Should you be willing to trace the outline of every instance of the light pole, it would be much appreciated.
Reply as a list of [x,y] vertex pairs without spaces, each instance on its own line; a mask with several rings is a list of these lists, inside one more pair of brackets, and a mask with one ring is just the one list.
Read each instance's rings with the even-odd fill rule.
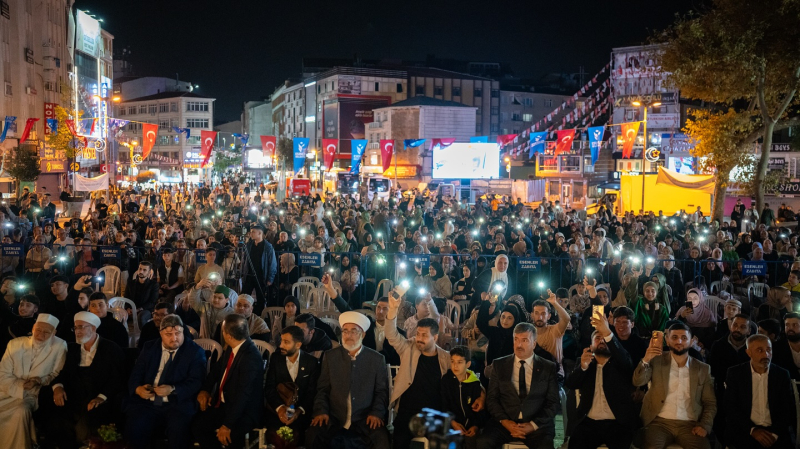
[[642,106],[644,107],[643,129],[644,135],[644,142],[642,152],[642,214],[644,217],[645,211],[645,191],[646,155],[648,143],[647,137],[647,112],[649,107],[657,107],[662,104],[659,102],[649,102],[633,101],[632,105],[637,107]]
[[507,163],[506,167],[508,174],[508,178],[511,179],[510,167],[510,159],[511,158],[507,157],[503,160]]

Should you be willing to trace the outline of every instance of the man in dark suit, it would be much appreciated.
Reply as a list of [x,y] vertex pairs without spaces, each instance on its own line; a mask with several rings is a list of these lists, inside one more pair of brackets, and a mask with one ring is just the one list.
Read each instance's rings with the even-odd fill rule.
[[154,340],[146,344],[139,356],[128,383],[129,395],[124,410],[127,415],[126,433],[131,449],[147,448],[151,447],[151,440],[155,431],[165,427],[170,447],[182,449],[187,448],[190,443],[189,425],[196,412],[195,398],[202,384],[206,371],[206,359],[204,350],[195,343],[184,339],[184,324],[178,315],[168,315],[160,321],[160,340]]
[[[724,404],[725,384],[725,379],[729,368],[749,361],[745,346],[747,338],[750,333],[750,321],[748,315],[737,314],[730,323],[728,335],[715,341],[708,356],[707,361],[711,369],[711,374],[714,379],[715,393],[717,404]],[[718,407],[714,420],[713,429],[716,437],[725,445],[725,426],[726,420],[724,407]]]
[[800,364],[796,361],[800,359],[800,314],[793,312],[786,314],[784,318],[784,326],[785,338],[781,338],[775,345],[774,350],[774,363],[784,369],[788,370],[793,380],[800,381]]
[[314,406],[313,420],[307,434],[306,448],[315,449],[329,448],[332,440],[337,437],[347,440],[359,440],[360,444],[377,449],[389,449],[389,436],[385,425],[388,411],[389,399],[388,375],[384,357],[375,351],[362,345],[366,328],[370,321],[360,313],[349,311],[341,314],[339,318],[342,329],[342,346],[329,350],[323,360]]
[[612,333],[606,319],[591,316],[591,324],[596,329],[592,334],[592,342],[590,347],[585,349],[579,362],[565,381],[565,387],[580,391],[580,400],[576,416],[576,422],[569,444],[572,449],[594,449],[604,444],[610,449],[628,449],[631,444],[638,421],[637,411],[632,395],[634,388],[632,382],[633,366],[631,357]]
[[[296,326],[288,326],[281,331],[280,350],[271,355],[266,378],[265,393],[269,411],[267,413],[267,428],[276,429],[284,425],[292,428],[299,437],[297,444],[303,444],[303,436],[310,423],[310,416],[313,410],[317,382],[320,372],[318,359],[300,349],[304,338],[302,330]],[[279,393],[278,386],[284,383],[294,383],[297,387],[297,396],[291,412]]]
[[726,419],[725,440],[729,447],[737,449],[761,449],[765,448],[784,449],[791,449],[795,447],[796,425],[796,406],[794,399],[792,380],[786,370],[772,363],[772,351],[770,339],[763,335],[753,335],[747,339],[747,352],[751,361],[732,367],[727,371],[725,398]]
[[261,421],[264,378],[264,368],[262,354],[249,337],[249,329],[247,321],[242,315],[230,314],[224,320],[222,326],[222,337],[228,347],[209,373],[197,398],[200,404],[201,412],[193,424],[193,435],[203,449],[210,448],[220,448],[224,446],[235,448],[243,447],[246,434],[254,429]]
[[125,358],[121,348],[112,342],[99,336],[96,332],[101,320],[94,314],[87,312],[79,312],[74,317],[74,328],[76,343],[69,343],[66,361],[62,370],[53,383],[53,402],[47,401],[42,411],[48,416],[46,429],[50,440],[63,449],[80,447],[81,443],[96,433],[100,425],[116,422],[118,406],[124,387],[122,369]]
[[514,440],[522,440],[528,448],[552,449],[555,435],[555,425],[554,418],[560,407],[559,390],[556,378],[556,365],[533,354],[536,344],[536,329],[531,323],[518,323],[514,329],[514,355],[505,356],[494,360],[486,403],[491,420],[477,441],[477,448],[482,449],[494,449]]

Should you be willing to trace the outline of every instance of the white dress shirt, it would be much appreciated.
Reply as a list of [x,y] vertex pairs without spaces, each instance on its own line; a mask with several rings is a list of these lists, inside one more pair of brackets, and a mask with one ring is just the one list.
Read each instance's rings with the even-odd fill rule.
[[763,374],[758,373],[753,369],[751,363],[752,383],[752,403],[750,419],[756,426],[769,427],[772,425],[769,407],[768,396],[768,381],[769,369]]
[[[224,403],[225,402],[224,393],[221,389],[221,387],[225,381],[226,378],[228,374],[228,370],[226,369],[220,382],[220,398],[222,403]],[[243,342],[237,345],[236,347],[232,348],[232,352],[235,362],[235,359],[236,355],[244,342],[243,340]],[[227,361],[225,361],[226,363],[227,365]]]
[[[614,420],[615,417],[607,402],[605,393],[603,387],[603,369],[605,364],[600,364],[598,360],[595,378],[595,388],[591,407],[588,413],[587,417],[593,420]],[[613,338],[613,334],[608,335],[610,336],[603,338],[608,344]]]
[[670,366],[668,390],[663,406],[658,416],[665,419],[687,421],[695,421],[698,417],[691,416],[692,410],[690,403],[691,398],[690,369],[691,357],[688,357],[685,366],[681,367],[678,366],[674,356],[670,356],[671,361]]
[[375,323],[374,333],[375,337],[376,351],[382,352],[385,339],[385,333],[383,325],[376,322]]
[[[292,379],[292,381],[296,381],[297,376],[299,371],[299,364],[300,356],[298,352],[295,362],[292,362],[289,357],[286,357],[286,363],[287,369]],[[276,408],[276,413],[282,408],[287,408],[283,403]],[[305,412],[303,408],[299,407],[299,411]]]
[[[352,409],[352,397],[351,392],[349,392],[347,402],[347,414],[346,421],[344,425],[344,429],[348,429],[351,425]],[[358,356],[360,355],[363,350],[363,344],[354,356],[351,356],[351,361],[355,361]]]

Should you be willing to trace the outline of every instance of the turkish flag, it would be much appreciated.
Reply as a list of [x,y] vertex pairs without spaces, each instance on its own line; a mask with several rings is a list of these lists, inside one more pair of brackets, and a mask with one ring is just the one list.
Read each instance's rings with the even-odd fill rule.
[[451,145],[455,142],[456,138],[439,138],[437,139],[432,139],[432,147],[434,147],[438,145],[443,148]]
[[20,138],[19,143],[24,143],[27,139],[32,128],[35,122],[39,120],[39,118],[30,118],[26,120],[26,125],[22,134]]
[[332,168],[333,162],[338,149],[338,139],[322,139],[323,157],[323,162],[328,172]]
[[143,147],[142,159],[146,159],[149,155],[156,141],[157,133],[158,129],[158,125],[154,124],[142,123],[142,149]]
[[557,138],[556,147],[554,155],[558,155],[562,153],[569,152],[571,148],[575,132],[575,129],[570,129],[566,130],[561,130],[557,131]]
[[504,135],[498,135],[497,140],[497,142],[501,147],[513,141],[516,136],[517,138],[517,134],[506,134]]
[[622,157],[627,159],[631,157],[634,142],[637,135],[639,127],[641,122],[632,122],[630,123],[625,123],[621,124],[621,128],[623,140],[623,144]]
[[385,172],[390,167],[394,151],[394,140],[388,139],[380,139],[380,145],[383,171]]
[[203,157],[203,161],[200,168],[204,168],[211,156],[213,146],[217,135],[217,131],[210,131],[203,130],[201,133],[201,156]]
[[82,142],[84,147],[88,146],[88,141],[87,137],[79,136],[76,129],[75,121],[70,119],[67,119],[64,121],[72,135]]
[[260,136],[261,139],[263,156],[266,157],[273,157],[275,153],[276,147],[276,136]]

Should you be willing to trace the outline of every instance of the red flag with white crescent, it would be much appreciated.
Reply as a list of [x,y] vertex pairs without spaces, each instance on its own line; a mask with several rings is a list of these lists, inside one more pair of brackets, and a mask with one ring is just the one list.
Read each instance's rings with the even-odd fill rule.
[[79,136],[76,129],[75,121],[70,119],[67,119],[64,121],[72,135],[82,142],[85,148],[88,144],[88,140],[87,138],[83,136]]
[[201,168],[205,168],[211,156],[212,150],[217,133],[216,131],[210,131],[202,130],[201,133],[201,156],[203,159],[201,166]]
[[261,139],[263,156],[272,158],[274,156],[276,147],[276,136],[260,136]]
[[625,123],[621,124],[621,129],[623,140],[623,144],[622,157],[627,159],[631,157],[632,152],[635,139],[638,133],[640,122],[632,122],[630,123]]
[[157,134],[158,129],[158,125],[154,124],[143,123],[142,126],[142,147],[143,151],[142,155],[142,159],[146,159],[152,150],[153,146],[155,145]]
[[556,147],[554,155],[558,155],[562,153],[569,152],[574,138],[575,130],[573,129],[569,129],[565,130],[561,130],[557,131],[557,140]]
[[329,172],[332,167],[334,159],[338,149],[338,139],[322,139],[323,155],[323,161],[324,165]]
[[39,121],[39,118],[30,118],[26,120],[26,124],[23,132],[20,138],[19,142],[22,143],[26,141],[35,122]]
[[498,135],[497,140],[497,142],[501,147],[513,141],[517,134],[505,134],[503,135]]
[[394,140],[390,139],[381,139],[380,144],[383,172],[387,171],[391,164],[392,159],[394,151]]

